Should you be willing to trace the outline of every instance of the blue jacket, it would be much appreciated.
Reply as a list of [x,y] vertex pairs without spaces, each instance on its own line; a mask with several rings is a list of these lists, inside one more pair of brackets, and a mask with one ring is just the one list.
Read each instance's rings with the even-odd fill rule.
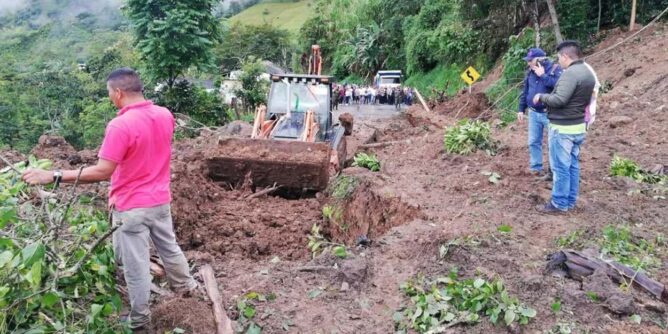
[[533,97],[537,94],[551,93],[562,72],[561,68],[558,64],[554,64],[547,60],[542,60],[541,64],[545,70],[545,74],[541,77],[538,77],[530,68],[526,73],[519,99],[519,105],[518,112],[524,112],[527,107],[530,107],[534,109],[538,112],[545,112],[545,107],[542,103],[534,104],[533,101]]

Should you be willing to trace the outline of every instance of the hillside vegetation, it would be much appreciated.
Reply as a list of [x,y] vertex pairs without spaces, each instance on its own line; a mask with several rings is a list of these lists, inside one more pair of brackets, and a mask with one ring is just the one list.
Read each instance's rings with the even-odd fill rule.
[[239,23],[249,25],[260,25],[268,23],[277,28],[284,29],[294,33],[297,33],[303,25],[314,13],[315,0],[297,0],[275,1],[268,0],[255,5],[230,18],[230,23]]

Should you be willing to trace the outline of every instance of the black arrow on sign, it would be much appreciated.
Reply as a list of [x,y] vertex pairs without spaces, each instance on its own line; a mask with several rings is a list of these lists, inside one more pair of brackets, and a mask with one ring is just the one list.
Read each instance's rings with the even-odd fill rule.
[[467,69],[466,74],[470,79],[471,81],[475,81],[475,78],[471,75],[470,70],[471,69]]

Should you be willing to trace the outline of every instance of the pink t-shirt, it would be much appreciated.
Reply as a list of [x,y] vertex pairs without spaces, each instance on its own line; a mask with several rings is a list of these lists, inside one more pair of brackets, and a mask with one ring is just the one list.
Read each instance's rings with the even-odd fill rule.
[[171,143],[174,127],[174,118],[168,109],[155,105],[147,100],[123,107],[106,127],[105,136],[98,157],[118,164],[111,178],[111,183],[109,195],[109,205],[120,211],[125,211],[136,208],[146,208],[166,204],[171,201],[170,188],[170,173]]

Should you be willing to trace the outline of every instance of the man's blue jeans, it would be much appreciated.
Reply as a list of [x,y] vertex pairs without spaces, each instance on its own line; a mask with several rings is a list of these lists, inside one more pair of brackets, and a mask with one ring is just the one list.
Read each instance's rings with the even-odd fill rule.
[[544,130],[547,130],[548,124],[548,119],[546,113],[539,113],[529,108],[528,117],[528,137],[529,159],[529,170],[538,172],[542,171],[543,167],[542,145],[544,134]]
[[584,141],[585,134],[560,134],[557,129],[551,128],[548,130],[549,162],[553,173],[552,204],[557,208],[563,211],[571,209],[575,206],[579,187],[579,159],[580,147]]

